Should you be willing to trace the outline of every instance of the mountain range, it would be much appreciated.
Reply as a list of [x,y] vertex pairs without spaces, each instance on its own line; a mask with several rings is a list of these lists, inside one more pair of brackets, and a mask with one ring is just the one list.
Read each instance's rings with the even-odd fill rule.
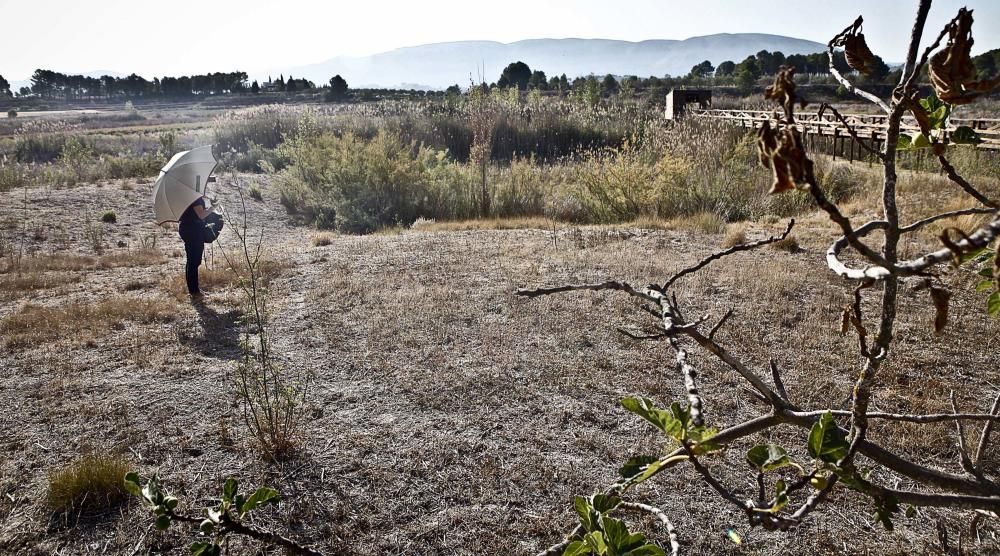
[[[715,65],[728,59],[736,63],[762,50],[780,51],[786,55],[822,52],[827,47],[818,42],[778,35],[750,33],[708,35],[679,40],[649,40],[638,42],[604,39],[533,39],[507,43],[488,41],[467,41],[436,43],[402,48],[367,56],[333,58],[317,64],[281,67],[249,72],[250,78],[261,81],[281,75],[308,79],[320,86],[339,73],[353,87],[400,87],[416,89],[442,89],[454,83],[464,87],[472,81],[496,82],[506,64],[522,60],[534,70],[543,70],[549,77],[564,74],[571,78],[593,74],[633,75],[642,76],[686,75],[694,65],[707,59]],[[122,76],[120,72],[105,70],[82,73],[91,76],[109,75]],[[31,83],[23,80],[11,82],[14,90]],[[235,68],[219,68],[228,71]]]
[[260,78],[281,75],[307,78],[320,85],[338,73],[353,87],[377,86],[394,87],[403,84],[421,84],[426,88],[443,88],[453,84],[466,86],[472,81],[496,81],[504,67],[511,62],[523,61],[534,70],[543,70],[548,77],[565,73],[570,78],[592,74],[636,75],[643,76],[686,75],[694,65],[706,60],[716,64],[728,60],[738,62],[762,50],[780,51],[786,55],[822,52],[827,48],[818,42],[770,34],[743,33],[707,35],[681,40],[650,40],[638,42],[602,39],[536,39],[505,43],[486,41],[469,41],[438,43],[402,48],[363,57],[338,57],[316,64],[275,69],[265,73],[253,72],[252,76]]

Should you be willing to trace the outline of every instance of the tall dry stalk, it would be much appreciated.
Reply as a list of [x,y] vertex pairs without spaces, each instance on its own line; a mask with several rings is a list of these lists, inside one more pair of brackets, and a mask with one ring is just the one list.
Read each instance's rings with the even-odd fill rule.
[[276,460],[286,459],[294,454],[305,415],[305,404],[310,383],[308,374],[286,366],[276,359],[272,344],[269,295],[263,271],[265,262],[263,244],[264,232],[262,228],[256,239],[250,237],[245,199],[241,190],[237,189],[241,205],[240,220],[230,226],[237,240],[237,253],[231,254],[224,248],[220,249],[230,270],[238,275],[238,283],[243,295],[244,311],[242,319],[241,356],[236,366],[234,377],[236,394],[242,406],[244,421],[266,457]]

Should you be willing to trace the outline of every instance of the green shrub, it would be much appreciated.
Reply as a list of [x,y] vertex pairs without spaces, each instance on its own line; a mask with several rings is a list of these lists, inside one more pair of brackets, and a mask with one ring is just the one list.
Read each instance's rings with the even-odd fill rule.
[[258,183],[252,183],[248,189],[248,195],[253,199],[257,201],[263,201],[263,193]]
[[114,211],[105,211],[101,217],[101,221],[105,223],[116,223],[117,219],[116,215]]
[[12,164],[0,164],[0,192],[9,191],[16,188],[25,187],[34,183],[31,173],[21,164],[14,163]]
[[123,456],[103,454],[90,454],[53,472],[49,476],[46,504],[53,511],[62,512],[86,510],[90,511],[108,508],[124,500],[127,495],[122,479],[129,470],[129,463]]
[[61,133],[30,133],[16,136],[15,143],[14,157],[16,161],[24,163],[39,163],[52,162],[60,157],[67,138]]
[[327,133],[312,137],[297,139],[287,147],[292,163],[279,177],[281,202],[292,212],[299,213],[319,228],[332,228],[349,233],[368,233],[384,226],[409,225],[419,216],[432,216],[434,206],[440,207],[448,187],[435,187],[434,181],[455,175],[446,168],[452,164],[443,152],[404,142],[396,135],[381,132],[370,143],[350,134],[340,137]]
[[136,155],[124,154],[105,158],[96,170],[96,179],[106,178],[111,179],[142,178],[156,176],[167,160],[161,155],[149,153],[144,155]]

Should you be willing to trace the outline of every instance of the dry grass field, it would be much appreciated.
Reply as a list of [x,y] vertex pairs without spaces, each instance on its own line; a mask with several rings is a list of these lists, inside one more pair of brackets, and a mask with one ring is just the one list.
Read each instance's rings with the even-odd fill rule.
[[[724,246],[783,230],[784,218],[728,225],[709,233],[696,219],[584,228],[538,220],[468,224],[429,223],[362,236],[318,234],[292,224],[268,181],[261,178],[263,201],[247,201],[251,227],[265,229],[272,308],[271,334],[281,364],[311,373],[306,424],[296,456],[279,464],[263,460],[246,431],[233,389],[233,371],[240,352],[240,298],[220,251],[236,248],[231,228],[206,254],[208,303],[194,306],[183,296],[181,243],[174,232],[149,225],[150,180],[113,181],[58,190],[0,193],[0,346],[0,554],[186,554],[193,534],[181,526],[161,533],[135,499],[59,511],[59,493],[72,491],[74,475],[65,468],[84,457],[111,456],[146,475],[156,473],[192,514],[213,503],[225,478],[277,488],[284,498],[280,506],[263,510],[253,519],[333,554],[528,554],[555,543],[575,524],[572,497],[604,489],[628,456],[666,452],[664,439],[619,404],[624,396],[641,395],[665,404],[685,397],[682,377],[675,376],[668,344],[627,339],[617,327],[641,330],[653,324],[632,299],[612,292],[580,293],[529,300],[512,295],[518,287],[615,279],[646,285]],[[823,253],[836,232],[823,215],[801,217],[790,242],[735,256],[679,283],[679,299],[690,315],[737,313],[716,339],[763,373],[770,358],[782,368],[792,400],[805,408],[846,408],[856,369],[853,338],[839,336],[840,312],[852,289],[826,271]],[[673,520],[686,554],[940,554],[937,519],[962,540],[966,554],[1000,554],[1000,532],[994,522],[969,528],[970,514],[921,510],[889,532],[869,522],[870,501],[837,489],[845,505],[827,505],[788,535],[747,529],[745,519],[720,505],[709,488],[682,466],[638,488],[635,496],[663,508]],[[884,370],[873,410],[947,413],[952,389],[964,411],[986,412],[1000,384],[1000,322],[988,318],[970,272],[959,268],[944,278],[953,291],[950,325],[940,337],[932,334],[933,309],[925,292],[903,291],[897,347]],[[734,373],[711,359],[697,357],[708,423],[722,428],[766,411]],[[935,468],[960,470],[950,423],[927,426],[897,424],[877,428],[873,439]],[[946,182],[933,176],[905,176],[903,197],[932,200],[904,205],[906,219],[961,202]],[[731,488],[747,496],[757,487],[743,458],[750,438],[707,462]],[[875,191],[865,190],[846,205],[851,215],[872,214]],[[806,431],[789,427],[768,438],[804,448]],[[234,538],[229,547],[233,554],[280,553]],[[217,190],[230,211],[238,205],[231,182],[222,177]],[[935,241],[930,229],[904,246],[911,253]],[[666,538],[651,519],[639,517],[640,528],[656,540]],[[987,471],[1000,469],[996,448],[984,458]],[[118,221],[102,224],[95,215],[114,209]],[[744,538],[739,547],[725,536],[731,526]]]

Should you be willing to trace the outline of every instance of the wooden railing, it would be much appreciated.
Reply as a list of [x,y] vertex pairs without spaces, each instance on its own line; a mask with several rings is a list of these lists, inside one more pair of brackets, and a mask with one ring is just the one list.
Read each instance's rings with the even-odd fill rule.
[[[800,111],[796,113],[797,126],[803,133],[834,138],[835,142],[841,139],[850,141],[851,137],[844,125],[831,113],[809,113]],[[766,121],[776,122],[774,113],[767,111],[749,110],[686,109],[686,113],[695,117],[726,120],[743,127],[758,128]],[[959,126],[971,127],[983,141],[977,146],[985,149],[1000,150],[1000,119],[976,119],[952,118],[944,135],[944,139]],[[843,114],[845,120],[856,132],[861,139],[876,146],[884,142],[887,116],[875,114]],[[910,116],[905,116],[901,128],[904,133],[914,133],[920,131],[915,120]]]

